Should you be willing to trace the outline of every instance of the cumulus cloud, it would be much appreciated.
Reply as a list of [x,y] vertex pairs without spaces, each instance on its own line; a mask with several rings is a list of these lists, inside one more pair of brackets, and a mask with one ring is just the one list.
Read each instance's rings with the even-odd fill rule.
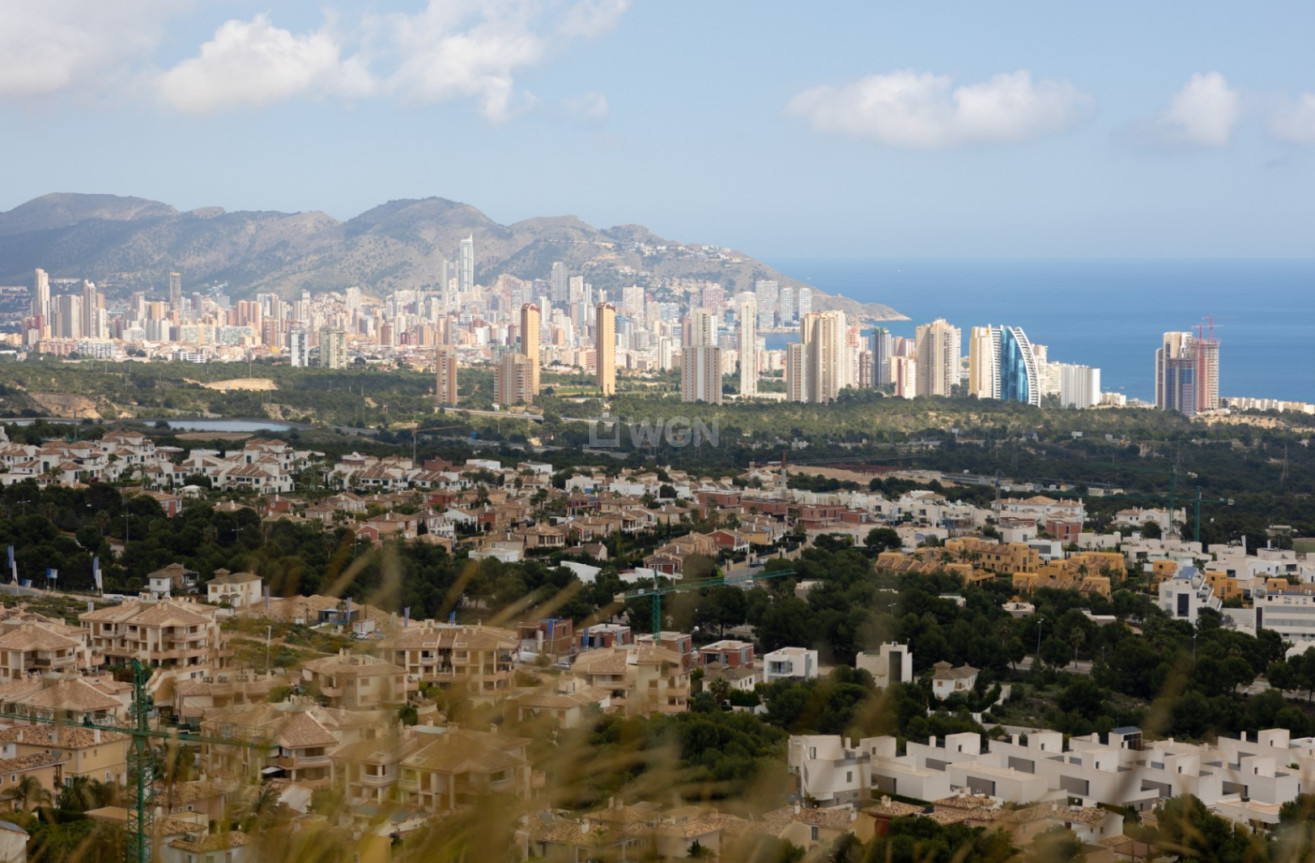
[[37,2],[0,2],[0,97],[34,98],[72,90],[92,90],[130,74],[133,64],[149,53],[163,37],[166,20],[183,8],[183,0],[116,0],[112,3],[86,2],[82,0],[41,0]]
[[1306,146],[1315,146],[1315,94],[1303,93],[1295,103],[1282,107],[1270,118],[1269,131],[1273,138],[1284,143]]
[[790,113],[807,118],[816,130],[871,139],[887,145],[918,149],[941,149],[970,145],[1019,143],[1063,132],[1081,123],[1090,113],[1092,100],[1067,81],[1034,80],[1027,70],[997,75],[985,82],[955,87],[951,77],[902,69],[886,74],[869,76],[841,87],[819,86],[796,95],[787,105]]
[[533,17],[526,9],[487,4],[480,9],[474,22],[466,26],[452,20],[450,5],[435,0],[424,12],[414,16],[398,16],[393,34],[401,63],[388,82],[389,89],[408,102],[432,103],[472,97],[479,102],[481,113],[492,122],[503,122],[511,116],[516,74],[540,63],[548,52],[548,40],[531,26]]
[[584,122],[600,122],[606,119],[610,112],[610,107],[606,98],[603,94],[595,92],[577,98],[565,100],[562,104],[563,112],[570,118]]
[[[382,94],[409,104],[430,104],[473,99],[486,119],[497,124],[537,105],[537,99],[517,88],[518,76],[546,62],[576,40],[597,38],[616,27],[630,0],[591,0],[546,4],[531,0],[431,0],[420,12],[367,17],[356,30],[366,35],[359,46],[352,46],[330,26],[300,36],[275,26],[265,14],[248,21],[226,21],[198,53],[162,75],[159,90],[167,103],[186,111],[202,112],[242,106],[260,106],[299,96],[357,98]],[[596,117],[606,115],[606,101],[589,94],[575,101]]]
[[615,29],[630,4],[630,0],[583,0],[568,8],[558,29],[564,37],[593,39],[605,35]]
[[1227,146],[1242,115],[1242,98],[1222,74],[1215,72],[1193,74],[1183,89],[1174,95],[1168,107],[1151,119],[1135,125],[1132,130],[1132,138],[1135,143],[1161,149],[1207,149]]
[[202,45],[198,56],[183,61],[163,75],[159,82],[161,96],[169,105],[188,113],[204,113],[247,105],[263,106],[301,94],[359,96],[368,94],[374,86],[370,73],[355,59],[343,59],[341,46],[324,30],[300,36],[272,25],[263,13],[249,22],[231,20],[220,26],[212,40]]

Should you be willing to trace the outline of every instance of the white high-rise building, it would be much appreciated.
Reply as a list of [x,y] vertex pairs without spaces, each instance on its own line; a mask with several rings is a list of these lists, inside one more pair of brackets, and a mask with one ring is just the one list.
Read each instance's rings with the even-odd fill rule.
[[299,324],[295,324],[287,330],[287,337],[290,365],[294,367],[304,367],[308,366],[307,357],[308,348],[307,343],[307,333],[305,327]]
[[892,379],[891,375],[890,362],[894,354],[894,340],[892,334],[887,329],[879,327],[872,331],[869,338],[869,351],[873,363],[872,382],[874,387],[880,387],[891,383]]
[[751,295],[744,295],[739,306],[739,323],[738,346],[740,369],[740,397],[752,397],[758,394],[758,359],[757,312],[756,299]]
[[805,286],[799,289],[797,300],[797,318],[801,320],[805,314],[811,314],[813,310],[812,293],[811,288]]
[[464,297],[474,292],[475,283],[475,258],[473,236],[469,236],[460,242],[459,255],[459,291]]
[[786,286],[779,289],[779,313],[781,325],[786,326],[792,325],[797,320],[795,310],[795,294],[792,287]]
[[177,321],[182,322],[184,315],[182,299],[181,274],[177,272],[171,272],[169,275],[169,293],[170,311],[175,317]]
[[912,398],[920,394],[917,389],[918,371],[918,364],[915,358],[903,355],[894,355],[890,360],[891,379],[894,395],[904,398]]
[[769,329],[774,327],[776,323],[776,314],[779,302],[779,287],[777,282],[773,280],[758,280],[755,284],[755,292],[759,318],[758,321],[759,329]]
[[50,313],[50,291],[48,273],[38,267],[35,272],[33,297],[31,307],[31,316],[36,317],[48,318]]
[[690,324],[688,345],[696,347],[713,346],[718,345],[717,332],[717,319],[709,309],[697,308],[690,311]]
[[564,262],[557,261],[552,264],[550,276],[550,284],[549,288],[551,300],[555,303],[565,303],[569,300],[568,287],[568,272]]
[[1096,406],[1100,401],[1100,369],[1077,364],[1057,363],[1049,363],[1050,368],[1058,367],[1060,380],[1059,397],[1061,405],[1065,407],[1088,408]]

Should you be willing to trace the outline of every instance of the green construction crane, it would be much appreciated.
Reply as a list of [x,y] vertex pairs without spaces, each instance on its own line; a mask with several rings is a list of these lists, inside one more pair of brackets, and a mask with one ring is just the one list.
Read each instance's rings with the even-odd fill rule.
[[135,658],[132,663],[133,681],[133,695],[130,712],[131,726],[123,731],[131,736],[127,758],[128,782],[133,798],[127,814],[125,853],[125,863],[151,863],[151,851],[150,844],[153,824],[155,767],[151,739],[157,735],[150,727],[150,717],[154,709],[154,699],[145,691],[149,676],[146,668]]
[[[132,799],[127,811],[125,863],[152,863],[151,841],[154,811],[156,771],[152,740],[158,740],[179,744],[202,743],[268,748],[266,742],[210,737],[182,732],[155,730],[150,725],[155,703],[147,691],[151,670],[135,659],[131,663],[133,689],[129,725],[123,726],[92,722],[88,715],[81,726],[127,735],[130,740],[127,756],[128,786]],[[46,724],[64,724],[53,718],[0,712],[0,717]]]
[[[1202,492],[1199,486],[1196,489],[1196,494],[1194,504],[1194,542],[1199,543],[1200,539],[1201,516]],[[1213,499],[1206,499],[1207,502],[1216,503],[1222,503],[1232,507],[1235,501],[1231,498],[1217,498]]]
[[795,574],[794,569],[766,571],[739,578],[720,577],[694,583],[660,585],[655,581],[654,586],[632,593],[618,594],[616,598],[622,601],[651,597],[652,601],[651,621],[652,633],[656,636],[661,632],[661,599],[663,595],[686,592],[710,587],[727,586],[740,587],[758,580],[781,577]]

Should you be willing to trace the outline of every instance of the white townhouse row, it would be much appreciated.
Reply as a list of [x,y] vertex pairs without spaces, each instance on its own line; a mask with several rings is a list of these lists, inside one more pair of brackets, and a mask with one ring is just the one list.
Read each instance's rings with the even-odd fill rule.
[[908,742],[902,755],[895,737],[872,737],[847,744],[837,735],[791,736],[788,748],[788,768],[797,778],[799,793],[824,805],[863,803],[876,794],[895,794],[922,800],[937,800],[957,792],[987,795],[1010,803],[1077,798],[1086,806],[1109,804],[1147,811],[1167,798],[1191,793],[1216,813],[1238,822],[1266,825],[1277,823],[1279,806],[1315,788],[1315,738],[1292,739],[1286,729],[1271,729],[1205,744],[1144,740],[1140,729],[1127,727],[1112,730],[1103,742],[1098,734],[1070,739],[1066,748],[1063,734],[1050,730],[987,741],[975,733],[954,734],[924,743]]

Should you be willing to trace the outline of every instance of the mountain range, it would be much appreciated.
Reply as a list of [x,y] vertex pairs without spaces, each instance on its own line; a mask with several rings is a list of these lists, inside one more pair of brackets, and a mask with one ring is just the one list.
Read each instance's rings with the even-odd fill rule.
[[[38,197],[0,215],[0,284],[30,284],[34,268],[45,268],[53,278],[89,278],[111,295],[138,289],[163,298],[171,271],[182,273],[185,291],[226,282],[231,297],[248,297],[262,291],[288,297],[360,286],[365,293],[381,296],[398,289],[438,289],[446,261],[455,261],[462,238],[474,237],[477,282],[488,284],[504,273],[522,279],[547,278],[555,260],[602,290],[640,284],[667,300],[694,280],[720,282],[727,294],[752,289],[757,279],[775,279],[783,288],[805,285],[746,255],[718,247],[669,241],[636,224],[598,230],[573,216],[532,218],[503,226],[471,206],[437,197],[390,201],[344,222],[320,212],[227,211],[214,207],[182,212],[165,203],[140,198],[93,194],[58,193]],[[871,320],[903,319],[891,308],[828,295],[814,289],[814,309],[840,308],[856,318]]]

